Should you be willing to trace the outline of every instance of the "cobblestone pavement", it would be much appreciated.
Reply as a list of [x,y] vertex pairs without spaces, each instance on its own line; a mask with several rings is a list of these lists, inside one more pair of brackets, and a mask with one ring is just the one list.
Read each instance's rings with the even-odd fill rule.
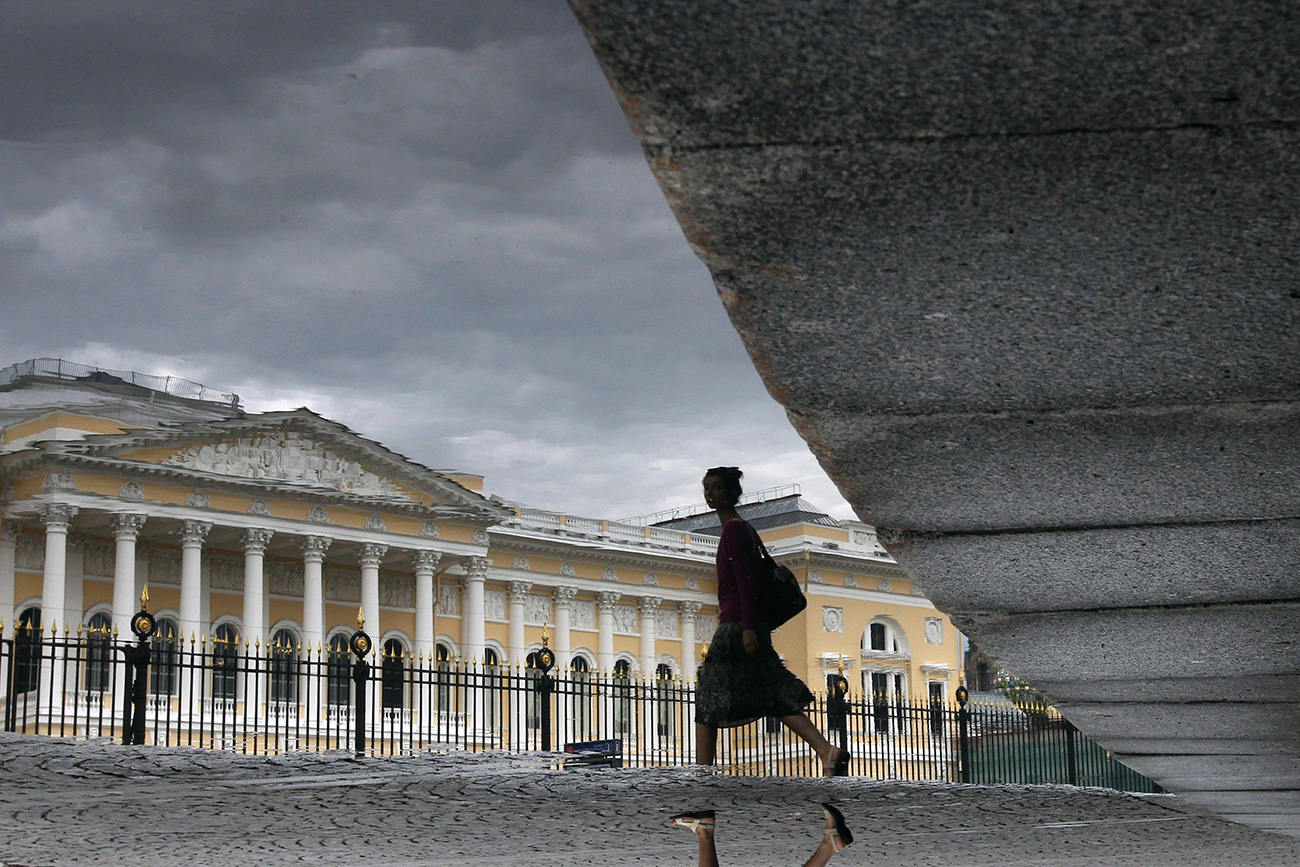
[[802,864],[821,836],[820,800],[840,805],[858,842],[832,860],[832,865],[1005,865],[1300,866],[1300,842],[1185,812],[1173,796],[1130,796],[1106,790],[1045,786],[984,787],[931,783],[726,777],[688,769],[555,770],[547,757],[454,753],[357,760],[345,753],[267,758],[0,734],[0,863],[8,867],[58,865],[244,865],[292,863],[354,865],[528,865],[694,865],[695,845],[690,832],[662,826],[672,812],[712,807],[720,811],[717,839],[722,863],[752,866]]

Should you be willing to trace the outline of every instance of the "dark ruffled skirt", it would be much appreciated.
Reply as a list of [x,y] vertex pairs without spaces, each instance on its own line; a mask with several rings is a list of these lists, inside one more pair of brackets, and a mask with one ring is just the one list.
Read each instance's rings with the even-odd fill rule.
[[743,725],[764,717],[780,717],[799,713],[813,701],[813,695],[802,681],[786,668],[767,637],[760,632],[760,649],[752,656],[744,651],[741,624],[733,622],[717,626],[705,658],[697,672],[695,722],[725,728]]

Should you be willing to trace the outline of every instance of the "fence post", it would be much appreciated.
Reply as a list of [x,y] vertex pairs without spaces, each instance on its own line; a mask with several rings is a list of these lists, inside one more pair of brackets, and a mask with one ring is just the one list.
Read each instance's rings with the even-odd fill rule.
[[1066,743],[1067,777],[1069,785],[1077,786],[1077,764],[1075,734],[1077,730],[1069,720],[1062,717],[1064,723]]
[[366,722],[367,706],[367,696],[370,666],[365,657],[371,650],[371,638],[363,631],[364,619],[359,608],[357,623],[358,627],[350,638],[350,648],[357,658],[352,669],[352,679],[354,686],[354,753],[359,759],[365,755],[367,734]]
[[969,695],[964,683],[957,688],[956,699],[958,703],[958,729],[959,747],[960,781],[967,784],[971,782],[970,752],[969,745],[969,713],[967,706]]
[[148,593],[146,584],[141,592],[141,609],[131,620],[131,630],[138,638],[136,646],[127,644],[119,649],[125,657],[126,681],[124,692],[123,745],[143,745],[145,738],[145,710],[147,691],[148,669],[151,654],[149,640],[156,630],[156,619],[147,611]]
[[541,751],[552,751],[551,725],[552,719],[550,697],[553,691],[553,680],[549,674],[555,663],[555,655],[547,645],[547,636],[544,630],[543,635],[543,647],[537,653],[536,662],[540,675],[536,681],[540,705]]
[[[827,675],[826,680],[828,693],[827,714],[827,726],[832,731],[839,730],[839,746],[846,756],[849,752],[847,716],[848,704],[846,698],[848,690],[848,680],[843,676],[842,669],[840,674]],[[843,665],[841,661],[841,670]]]

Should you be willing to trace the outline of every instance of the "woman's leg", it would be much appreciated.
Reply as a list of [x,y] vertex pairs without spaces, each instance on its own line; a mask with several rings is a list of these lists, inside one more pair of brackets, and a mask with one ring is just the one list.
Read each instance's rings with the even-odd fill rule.
[[780,721],[807,743],[824,762],[830,758],[831,752],[835,749],[816,727],[814,723],[803,713],[780,717]]
[[697,862],[698,867],[719,867],[716,849],[714,841],[714,828],[712,824],[706,825],[702,824],[696,831],[698,847]]
[[684,827],[694,831],[697,837],[698,853],[697,859],[698,867],[719,867],[714,841],[715,813],[711,810],[680,814],[672,817],[667,824]]
[[696,755],[695,760],[696,764],[710,766],[714,764],[716,753],[717,726],[697,722],[695,726],[696,736]]
[[[826,826],[822,834],[822,841],[814,851],[813,856],[803,863],[803,867],[822,867],[826,862],[831,861],[831,856],[838,851],[835,847],[835,839],[825,831],[835,831],[835,820],[828,815],[826,819]],[[844,844],[839,847],[844,849]]]

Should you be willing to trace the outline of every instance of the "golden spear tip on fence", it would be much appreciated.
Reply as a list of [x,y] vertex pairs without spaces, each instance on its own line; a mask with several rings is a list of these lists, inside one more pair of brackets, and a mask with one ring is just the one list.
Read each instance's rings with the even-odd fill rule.
[[147,611],[147,607],[149,599],[147,584],[146,582],[142,587],[141,595],[140,597],[141,611]]
[[549,633],[546,625],[544,624],[541,638],[542,642],[542,647],[547,649],[549,640]]
[[357,620],[357,627],[358,631],[362,631],[365,622],[364,617],[364,610],[360,605],[358,609]]

